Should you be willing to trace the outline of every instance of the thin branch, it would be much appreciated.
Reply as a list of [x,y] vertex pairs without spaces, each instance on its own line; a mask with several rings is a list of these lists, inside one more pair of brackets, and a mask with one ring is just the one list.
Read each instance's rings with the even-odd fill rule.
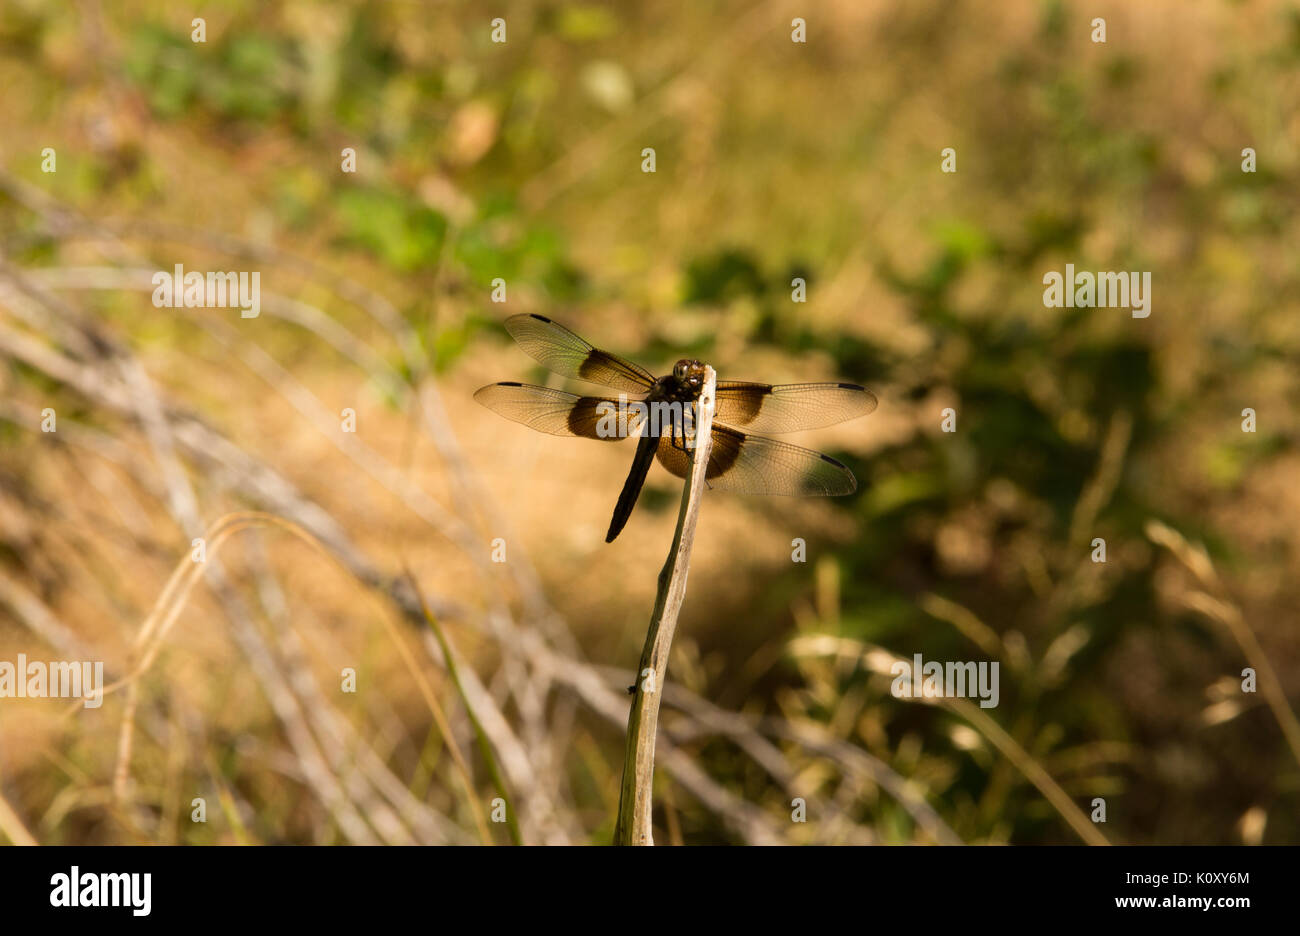
[[657,599],[637,672],[634,700],[630,711],[618,816],[614,836],[614,845],[652,845],[652,794],[655,741],[660,703],[672,641],[680,609],[685,597],[690,558],[712,445],[711,427],[717,374],[706,365],[704,386],[695,410],[697,419],[691,452],[691,477],[684,489],[673,545],[659,576]]
[[[510,807],[510,798],[489,739],[466,693],[449,639],[441,625],[430,610],[419,589],[418,581],[407,566],[405,574],[418,598],[426,620],[437,641],[443,656],[446,669],[463,704],[479,745],[481,755],[499,796],[507,805],[507,826],[514,844],[523,845],[522,835],[514,809]],[[475,796],[475,791],[471,789],[467,791],[470,797]],[[459,754],[453,746],[453,753]]]
[[1152,518],[1146,523],[1145,532],[1149,539],[1167,549],[1194,575],[1205,591],[1191,591],[1181,599],[1185,605],[1226,628],[1258,675],[1258,683],[1294,757],[1300,764],[1300,721],[1290,706],[1282,683],[1257,637],[1239,609],[1228,600],[1225,588],[1203,546],[1192,544],[1176,530]]
[[21,846],[36,846],[38,842],[27,829],[17,813],[5,798],[0,794],[0,830],[13,844]]

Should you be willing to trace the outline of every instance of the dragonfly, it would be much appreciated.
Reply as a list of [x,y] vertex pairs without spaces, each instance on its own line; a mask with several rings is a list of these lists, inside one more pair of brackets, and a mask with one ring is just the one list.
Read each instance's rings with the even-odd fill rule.
[[[526,313],[509,317],[503,325],[523,351],[555,374],[621,391],[619,397],[582,395],[508,380],[488,385],[475,392],[474,400],[509,420],[552,435],[612,441],[638,437],[634,460],[616,504],[605,542],[612,542],[627,524],[653,461],[683,480],[690,474],[694,407],[704,386],[705,366],[696,359],[679,359],[668,376],[656,377],[642,367],[615,354],[597,348],[559,324],[539,314]],[[770,384],[746,381],[717,380],[711,452],[705,474],[709,489],[759,495],[836,496],[854,493],[858,484],[849,468],[831,456],[753,433],[781,434],[824,427],[869,414],[878,407],[877,396],[861,385],[841,382]]]

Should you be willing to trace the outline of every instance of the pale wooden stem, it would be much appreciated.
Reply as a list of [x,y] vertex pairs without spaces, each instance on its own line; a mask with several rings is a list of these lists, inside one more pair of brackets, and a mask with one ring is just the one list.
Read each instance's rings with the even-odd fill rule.
[[696,412],[696,427],[689,482],[684,489],[672,548],[660,573],[655,606],[637,671],[635,691],[629,719],[618,816],[614,834],[614,845],[652,845],[652,801],[655,743],[661,695],[665,682],[671,644],[681,606],[685,597],[690,558],[701,502],[706,485],[706,472],[712,445],[711,427],[714,409],[716,373],[707,366],[705,383]]

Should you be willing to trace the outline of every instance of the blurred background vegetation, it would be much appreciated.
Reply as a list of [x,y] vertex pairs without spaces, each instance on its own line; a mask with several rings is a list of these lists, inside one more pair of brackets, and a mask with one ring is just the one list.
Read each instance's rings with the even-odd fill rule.
[[[630,526],[613,546],[601,540],[632,452],[533,434],[472,404],[473,389],[492,380],[547,380],[499,327],[505,315],[534,310],[654,369],[688,354],[740,380],[857,380],[882,398],[871,418],[794,438],[848,462],[860,491],[835,503],[708,497],[665,699],[655,813],[658,842],[1297,843],[1300,839],[1300,578],[1300,383],[1300,4],[1259,0],[932,2],[518,2],[210,2],[5,0],[0,28],[0,658],[103,659],[113,680],[140,674],[93,711],[35,699],[0,702],[0,839],[64,843],[608,842],[616,809],[629,684],[674,523],[679,485],[657,467]],[[919,653],[927,660],[1000,660],[1002,702],[994,710],[893,699],[889,662]],[[149,275],[173,268],[261,271],[262,315],[152,306]],[[1076,269],[1152,272],[1152,312],[1043,308],[1043,273]],[[205,530],[213,547],[206,577],[178,597],[163,590]],[[215,546],[221,518],[250,509],[288,519],[311,536],[258,521]],[[1260,692],[1239,691],[1244,667],[1260,667]],[[147,622],[156,606],[176,611],[158,635]],[[807,19],[807,44],[791,42],[791,18]],[[942,148],[956,149],[957,173],[939,172]],[[808,302],[791,302],[791,278],[808,281]],[[39,431],[44,407],[57,410],[58,433]],[[356,435],[339,432],[343,408],[357,411]],[[506,19],[507,42],[491,42],[492,16]],[[939,430],[944,407],[957,410],[957,433]],[[208,801],[208,822],[190,821],[195,796]],[[357,670],[357,692],[339,691],[343,668]],[[1107,42],[1091,42],[1092,18],[1106,18]],[[641,172],[642,148],[656,148],[657,172]],[[791,822],[793,798],[807,800],[807,822]]]

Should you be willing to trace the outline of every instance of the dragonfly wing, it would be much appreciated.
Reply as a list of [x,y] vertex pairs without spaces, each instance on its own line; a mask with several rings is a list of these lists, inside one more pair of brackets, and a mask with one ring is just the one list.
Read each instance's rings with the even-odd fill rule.
[[573,436],[611,441],[616,441],[638,433],[643,415],[626,407],[620,408],[618,400],[603,397],[583,396],[549,388],[512,382],[502,382],[483,387],[474,394],[475,400],[502,416],[538,431],[560,436]]
[[642,367],[615,355],[596,348],[574,333],[544,316],[533,314],[518,314],[507,319],[504,325],[523,351],[556,374],[598,384],[633,393],[646,393],[654,383],[654,377]]
[[773,385],[743,381],[719,381],[717,385],[715,414],[717,419],[727,424],[758,432],[784,433],[820,428],[869,414],[877,408],[878,400],[870,390],[855,384],[834,382]]
[[[850,494],[856,490],[856,479],[847,467],[833,458],[811,450],[772,439],[743,433],[724,425],[713,423],[713,444],[706,478],[711,488],[739,493],[799,496],[834,496]],[[689,477],[689,454],[680,437],[664,435],[660,439],[656,458],[668,471],[681,478]]]

